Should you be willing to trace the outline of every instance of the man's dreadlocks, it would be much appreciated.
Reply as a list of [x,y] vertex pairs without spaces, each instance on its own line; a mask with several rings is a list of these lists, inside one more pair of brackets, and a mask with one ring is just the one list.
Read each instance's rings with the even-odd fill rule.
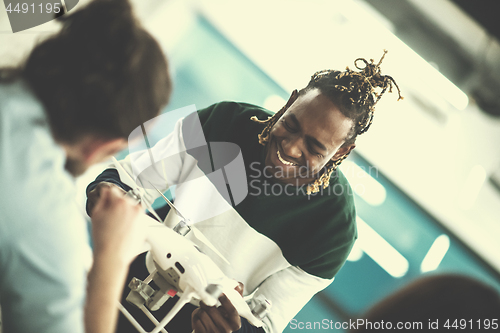
[[[343,146],[353,143],[358,135],[365,133],[372,124],[376,104],[387,90],[392,93],[393,83],[398,91],[398,100],[403,99],[398,86],[391,76],[381,74],[380,64],[388,51],[384,50],[384,54],[376,65],[371,58],[369,63],[365,58],[359,58],[354,61],[354,65],[359,71],[350,70],[348,66],[345,71],[327,70],[319,71],[314,74],[307,86],[299,91],[299,96],[313,89],[319,89],[323,95],[327,96],[339,109],[343,115],[353,120],[354,125]],[[325,165],[324,172],[313,183],[308,185],[307,194],[315,193],[328,186],[331,175],[348,155],[349,151],[336,160],[330,161]],[[264,145],[268,143],[271,129],[286,111],[288,107],[284,106],[279,112],[265,120],[259,120],[253,116],[252,120],[267,125],[258,136],[260,144]],[[363,62],[365,66],[360,68],[358,62]]]

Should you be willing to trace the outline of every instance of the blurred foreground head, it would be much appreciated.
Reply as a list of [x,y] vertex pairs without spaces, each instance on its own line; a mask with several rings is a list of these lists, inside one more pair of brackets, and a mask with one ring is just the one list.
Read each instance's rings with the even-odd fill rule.
[[172,89],[166,60],[160,47],[153,37],[141,27],[133,15],[130,3],[126,0],[95,0],[73,14],[60,16],[62,28],[59,33],[42,42],[33,49],[21,71],[21,75],[44,105],[55,140],[62,143],[73,144],[85,136],[91,135],[105,139],[126,138],[138,126],[157,115],[163,106],[167,104]]
[[[374,306],[360,318],[373,323],[382,321],[392,323],[394,330],[397,322],[421,322],[423,325],[419,332],[430,331],[434,332],[446,330],[443,326],[448,319],[451,326],[456,319],[460,331],[475,332],[479,331],[477,320],[481,320],[481,329],[485,329],[486,323],[492,331],[492,320],[500,321],[500,294],[490,286],[471,278],[459,275],[446,274],[448,275],[437,275],[419,279],[382,300]],[[381,329],[371,329],[366,326],[350,332],[380,332]],[[428,324],[439,320],[439,329],[429,329]],[[460,319],[464,325],[460,330]]]

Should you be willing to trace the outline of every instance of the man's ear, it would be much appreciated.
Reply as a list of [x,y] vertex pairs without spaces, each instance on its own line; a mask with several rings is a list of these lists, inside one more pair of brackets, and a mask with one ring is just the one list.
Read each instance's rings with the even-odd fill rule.
[[85,146],[84,153],[84,158],[85,162],[89,165],[93,164],[98,163],[119,152],[127,147],[127,140],[123,138],[106,139],[91,137]]
[[355,143],[352,143],[345,146],[342,146],[334,155],[334,156],[330,159],[334,161],[338,159],[342,156],[346,154],[348,154],[356,147]]
[[291,94],[285,106],[285,109],[288,109],[295,101],[298,98],[299,94],[296,88]]

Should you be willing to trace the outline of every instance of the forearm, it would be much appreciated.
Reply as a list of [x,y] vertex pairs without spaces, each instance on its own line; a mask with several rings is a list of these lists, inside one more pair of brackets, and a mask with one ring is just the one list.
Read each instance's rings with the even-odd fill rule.
[[297,267],[291,266],[268,277],[261,285],[253,297],[255,298],[262,294],[273,304],[267,315],[263,320],[266,332],[281,332],[285,329],[289,322],[315,294],[329,285],[333,280],[320,278],[309,274]]
[[87,298],[84,321],[87,333],[113,333],[116,325],[118,312],[117,303],[121,295],[130,262],[136,254],[135,250],[145,242],[145,230],[138,217],[141,212],[141,208],[133,203],[115,188],[104,188],[97,203],[92,212],[92,234],[94,254],[94,263],[88,275]]
[[111,256],[100,255],[95,258],[94,263],[88,277],[87,297],[85,311],[85,333],[110,333],[114,332],[118,316],[118,311],[117,302],[120,298],[125,282],[128,267],[127,263],[117,260]]

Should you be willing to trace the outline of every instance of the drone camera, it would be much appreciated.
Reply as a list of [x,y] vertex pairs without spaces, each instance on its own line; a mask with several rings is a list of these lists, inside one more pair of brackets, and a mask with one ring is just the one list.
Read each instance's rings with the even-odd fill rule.
[[138,307],[140,307],[146,303],[152,296],[156,292],[153,288],[146,283],[139,279],[134,277],[130,282],[128,286],[131,290],[128,295],[126,299],[128,302]]
[[170,283],[157,272],[153,275],[153,281],[159,288],[159,290],[155,291],[154,295],[148,300],[147,305],[150,310],[155,311],[159,309],[169,298],[175,296],[177,293],[177,288]]

